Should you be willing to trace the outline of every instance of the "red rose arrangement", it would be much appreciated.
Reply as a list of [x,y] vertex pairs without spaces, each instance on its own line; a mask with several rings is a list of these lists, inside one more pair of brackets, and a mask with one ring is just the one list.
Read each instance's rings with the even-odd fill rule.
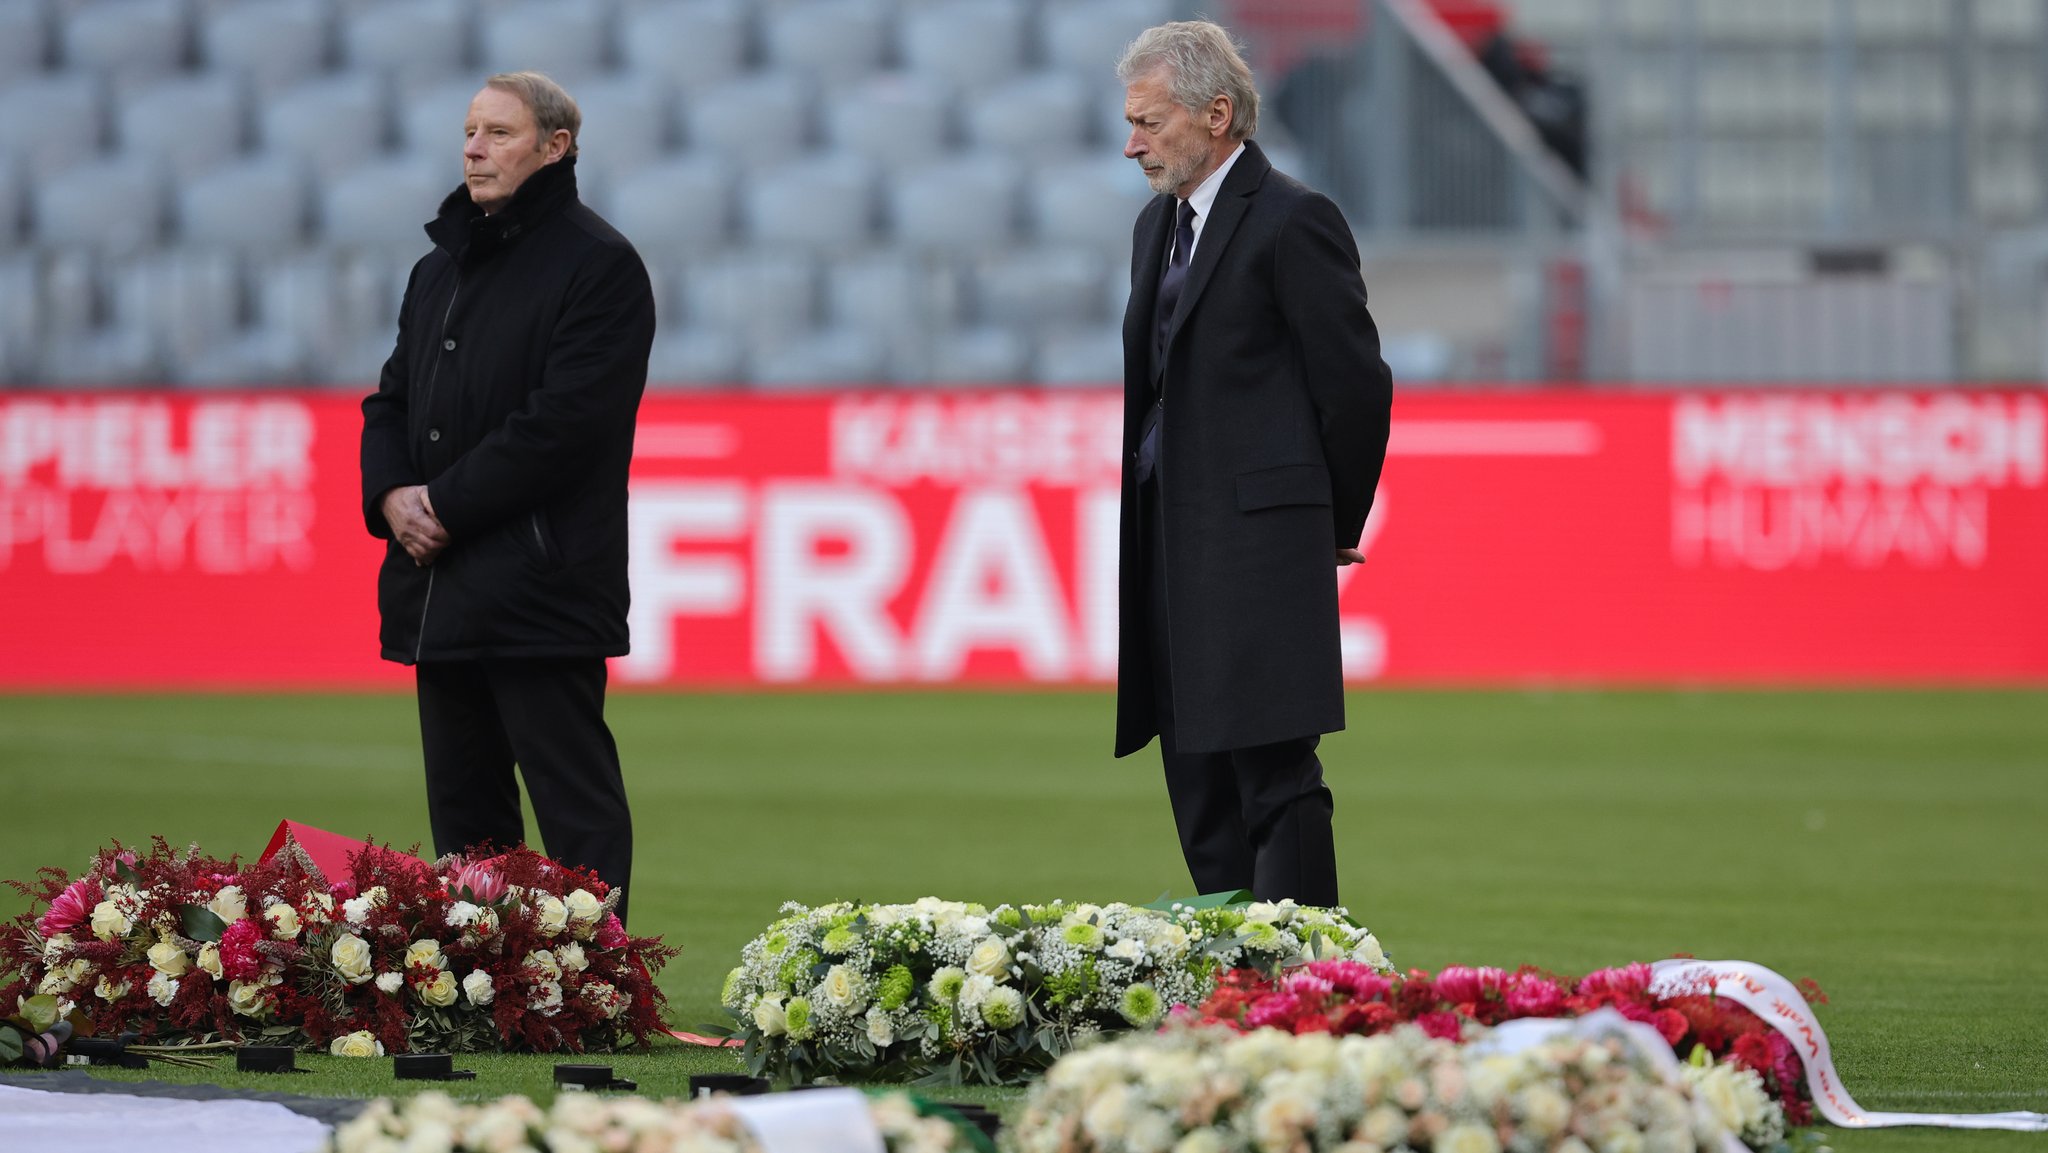
[[45,868],[32,883],[8,882],[31,900],[30,909],[0,928],[0,1005],[51,996],[80,1036],[134,1031],[154,1043],[265,1040],[321,1047],[366,1032],[388,1052],[507,1049],[549,1052],[616,1048],[663,1032],[666,1003],[652,976],[679,951],[652,937],[630,937],[613,912],[619,897],[594,875],[523,848],[483,859],[449,858],[433,863],[377,845],[352,856],[349,876],[330,880],[296,844],[255,865],[172,849],[159,837],[146,855],[117,846],[101,851],[77,879]]
[[[1433,975],[1419,969],[1387,976],[1359,963],[1333,960],[1315,962],[1270,978],[1248,969],[1222,974],[1209,998],[1198,1009],[1177,1011],[1177,1016],[1242,1031],[1273,1027],[1292,1033],[1377,1034],[1411,1022],[1433,1037],[1459,1040],[1468,1022],[1489,1027],[1511,1019],[1575,1017],[1606,1006],[1655,1028],[1683,1059],[1700,1047],[1717,1062],[1731,1062],[1760,1074],[1767,1092],[1783,1106],[1788,1125],[1810,1125],[1814,1114],[1801,1063],[1791,1042],[1746,1008],[1710,992],[1663,996],[1651,991],[1651,966],[1642,963],[1602,970],[1574,980],[1526,966],[1512,972],[1496,968],[1448,967]],[[1801,985],[1810,1003],[1824,1003],[1827,997],[1809,980]]]

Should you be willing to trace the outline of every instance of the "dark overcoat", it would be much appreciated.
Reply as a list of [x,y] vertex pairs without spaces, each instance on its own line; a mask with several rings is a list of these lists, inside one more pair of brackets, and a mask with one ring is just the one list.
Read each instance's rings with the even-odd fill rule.
[[[607,657],[628,652],[627,476],[656,320],[649,276],[632,245],[578,199],[573,155],[534,172],[501,211],[487,217],[457,188],[426,229],[436,247],[415,265],[403,298],[397,342],[375,393],[365,399],[361,458],[363,510],[370,533],[389,542],[378,582],[383,657],[400,662],[503,657]],[[452,542],[431,566],[419,567],[394,540],[380,506],[388,489],[422,483]]]
[[1131,291],[1123,328],[1126,364],[1121,528],[1120,631],[1116,756],[1140,750],[1157,732],[1148,637],[1149,608],[1135,469],[1138,436],[1148,409],[1164,397],[1157,475],[1163,512],[1171,680],[1178,749],[1190,753],[1242,748],[1342,729],[1344,723],[1334,550],[1358,544],[1381,471],[1389,428],[1391,381],[1370,314],[1355,241],[1338,208],[1326,198],[1274,169],[1256,144],[1249,142],[1224,179],[1201,233],[1168,331],[1163,359],[1155,356],[1155,307],[1174,215],[1172,195],[1155,197],[1135,223]]

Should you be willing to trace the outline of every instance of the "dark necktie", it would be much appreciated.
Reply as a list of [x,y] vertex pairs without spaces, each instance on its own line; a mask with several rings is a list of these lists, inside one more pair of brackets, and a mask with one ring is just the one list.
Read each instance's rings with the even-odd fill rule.
[[[1176,227],[1172,252],[1160,285],[1155,312],[1155,359],[1162,362],[1165,357],[1167,332],[1184,286],[1194,239],[1192,227],[1195,211],[1188,201],[1176,200]],[[1142,484],[1150,480],[1156,468],[1163,401],[1163,396],[1147,411],[1141,431],[1137,463],[1137,481]]]
[[1192,225],[1196,213],[1188,201],[1176,200],[1176,227],[1172,253],[1160,285],[1156,313],[1156,349],[1159,356],[1164,357],[1167,332],[1186,280],[1190,256],[1194,241]]

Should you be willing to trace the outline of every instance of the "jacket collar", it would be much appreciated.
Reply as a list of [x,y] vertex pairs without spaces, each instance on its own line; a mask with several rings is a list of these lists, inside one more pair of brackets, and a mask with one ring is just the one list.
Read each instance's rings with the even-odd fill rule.
[[515,192],[503,210],[488,216],[473,202],[465,185],[456,189],[443,200],[436,218],[424,226],[430,240],[459,260],[485,256],[510,243],[577,198],[574,154],[536,170]]

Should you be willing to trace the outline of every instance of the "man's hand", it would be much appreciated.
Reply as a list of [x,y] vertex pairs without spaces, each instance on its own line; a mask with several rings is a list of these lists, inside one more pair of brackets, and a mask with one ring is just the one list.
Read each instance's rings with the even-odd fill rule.
[[1363,562],[1365,558],[1363,552],[1357,549],[1350,549],[1340,548],[1335,550],[1335,563],[1339,567]]
[[419,566],[431,565],[450,542],[449,535],[434,514],[424,485],[397,487],[388,491],[383,498],[382,513],[393,531],[394,537]]

